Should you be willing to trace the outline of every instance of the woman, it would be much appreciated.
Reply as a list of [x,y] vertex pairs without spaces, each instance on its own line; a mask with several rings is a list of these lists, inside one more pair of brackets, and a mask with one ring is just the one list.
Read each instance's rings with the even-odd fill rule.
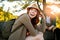
[[[34,3],[34,7],[32,4],[32,7],[28,7],[27,9],[27,13],[22,14],[15,22],[13,26],[11,31],[12,33],[9,38],[8,40],[25,40],[25,39],[28,35],[35,36],[38,34],[38,31],[36,31],[36,25],[38,24],[39,20],[39,16],[40,12],[37,6],[36,7]],[[27,35],[27,33],[28,33],[28,34]]]

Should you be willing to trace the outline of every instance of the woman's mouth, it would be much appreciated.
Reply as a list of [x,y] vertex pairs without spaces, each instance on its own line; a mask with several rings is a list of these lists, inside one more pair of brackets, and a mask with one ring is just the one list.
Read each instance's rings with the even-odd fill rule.
[[35,15],[31,14],[29,15],[33,16]]

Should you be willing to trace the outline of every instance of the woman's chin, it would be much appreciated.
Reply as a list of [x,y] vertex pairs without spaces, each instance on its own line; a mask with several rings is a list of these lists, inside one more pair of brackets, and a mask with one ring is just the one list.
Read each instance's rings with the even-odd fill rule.
[[31,18],[34,18],[34,16],[31,16]]

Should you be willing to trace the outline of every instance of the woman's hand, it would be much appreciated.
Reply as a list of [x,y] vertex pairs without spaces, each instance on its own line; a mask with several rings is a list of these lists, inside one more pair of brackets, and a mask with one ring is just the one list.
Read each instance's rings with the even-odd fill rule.
[[45,18],[45,17],[43,13],[40,13],[40,15],[44,20]]
[[26,36],[29,36],[30,34],[30,32],[28,32],[27,31]]

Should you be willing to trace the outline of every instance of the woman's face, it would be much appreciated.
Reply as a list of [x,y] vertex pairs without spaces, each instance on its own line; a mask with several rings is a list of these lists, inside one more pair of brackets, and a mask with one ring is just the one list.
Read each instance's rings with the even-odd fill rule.
[[28,14],[30,18],[32,18],[36,17],[37,13],[37,10],[35,9],[30,9],[29,12],[29,14]]

